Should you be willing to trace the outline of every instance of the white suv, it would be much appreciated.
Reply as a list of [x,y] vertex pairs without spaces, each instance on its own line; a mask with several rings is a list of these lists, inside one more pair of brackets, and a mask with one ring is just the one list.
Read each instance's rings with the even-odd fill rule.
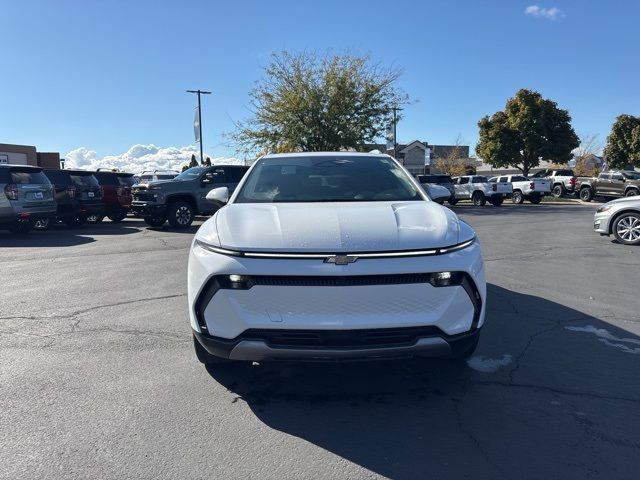
[[473,229],[450,210],[429,199],[412,176],[388,155],[341,153],[302,153],[264,156],[253,165],[229,200],[226,187],[214,189],[206,196],[212,201],[228,203],[200,227],[193,241],[188,266],[189,311],[197,358],[206,364],[229,361],[365,359],[416,356],[466,357],[474,351],[484,321],[486,290],[482,253]]

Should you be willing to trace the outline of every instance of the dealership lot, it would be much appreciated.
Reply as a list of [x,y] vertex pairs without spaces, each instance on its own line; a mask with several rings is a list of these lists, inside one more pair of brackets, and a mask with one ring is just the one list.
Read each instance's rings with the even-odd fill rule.
[[0,318],[0,478],[312,478],[540,478],[636,478],[640,465],[640,319],[638,293],[640,249],[617,244],[592,232],[594,205],[542,205],[490,207],[461,206],[454,209],[477,230],[484,249],[489,290],[486,326],[476,355],[466,366],[439,361],[296,365],[280,364],[230,367],[209,372],[195,360],[186,310],[186,264],[190,241],[197,226],[185,231],[150,230],[138,219],[68,230],[58,229],[20,237],[0,232],[0,266],[4,282]]

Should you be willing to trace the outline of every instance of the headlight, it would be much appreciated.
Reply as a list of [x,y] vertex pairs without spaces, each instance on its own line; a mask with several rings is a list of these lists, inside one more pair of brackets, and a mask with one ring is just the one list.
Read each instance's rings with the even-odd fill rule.
[[604,205],[597,209],[597,213],[601,213],[609,211],[612,207],[613,206]]

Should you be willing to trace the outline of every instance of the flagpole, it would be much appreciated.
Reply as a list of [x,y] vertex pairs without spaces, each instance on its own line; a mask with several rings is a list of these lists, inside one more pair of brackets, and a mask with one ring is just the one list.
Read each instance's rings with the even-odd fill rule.
[[199,133],[200,155],[201,160],[200,164],[202,165],[204,164],[203,149],[202,125],[201,116],[201,94],[211,94],[211,92],[206,91],[202,91],[200,89],[196,90],[187,90],[188,93],[197,93],[198,109],[198,115]]

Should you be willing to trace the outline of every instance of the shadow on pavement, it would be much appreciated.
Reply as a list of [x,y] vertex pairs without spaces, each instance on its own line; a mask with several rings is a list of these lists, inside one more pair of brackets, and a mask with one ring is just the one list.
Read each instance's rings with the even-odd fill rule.
[[600,204],[584,205],[578,204],[558,205],[546,205],[542,204],[536,205],[507,205],[496,207],[489,205],[481,206],[458,204],[455,206],[447,206],[457,213],[472,213],[475,215],[484,215],[488,216],[495,215],[506,215],[511,214],[517,211],[518,215],[536,214],[545,213],[555,213],[560,214],[573,213],[577,215],[593,215]]
[[33,230],[25,234],[16,234],[6,231],[0,231],[0,247],[62,247],[73,246],[91,243],[96,241],[92,236],[117,235],[126,235],[135,233],[140,231],[137,224],[132,225],[128,222],[117,223],[106,221],[100,224],[86,224],[76,227],[71,228],[61,224],[56,225],[45,231]]
[[477,353],[468,364],[445,361],[415,360],[411,361],[331,364],[293,364],[233,365],[207,369],[213,378],[246,403],[265,425],[301,439],[378,474],[393,479],[437,478],[582,478],[599,474],[606,478],[634,478],[640,468],[638,428],[640,424],[640,338],[603,321],[551,301],[490,285],[487,320]]

